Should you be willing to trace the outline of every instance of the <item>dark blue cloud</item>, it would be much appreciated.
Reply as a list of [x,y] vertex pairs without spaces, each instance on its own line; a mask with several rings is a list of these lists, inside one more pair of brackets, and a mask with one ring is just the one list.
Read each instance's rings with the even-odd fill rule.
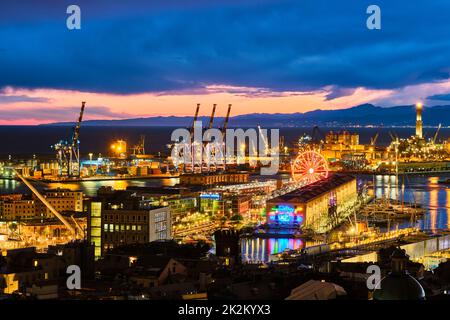
[[450,93],[446,93],[448,94],[438,94],[430,96],[429,96],[425,99],[429,100],[446,101],[450,101]]
[[118,93],[154,92],[178,90],[197,90],[212,84],[266,88],[275,91],[313,90],[333,85],[334,93],[339,95],[359,86],[371,88],[397,88],[409,85],[447,79],[450,71],[450,25],[448,21],[450,2],[439,0],[425,2],[395,1],[376,1],[382,11],[382,30],[369,31],[366,27],[366,8],[373,2],[364,0],[330,1],[321,0],[233,1],[183,1],[179,0],[159,1],[77,1],[82,10],[82,31],[70,31],[65,28],[65,8],[73,1],[33,1],[12,1],[0,4],[0,87],[9,86],[32,88],[56,88]]
[[357,90],[353,88],[347,88],[335,86],[331,86],[333,87],[329,88],[328,92],[325,97],[325,100],[331,100],[342,97],[351,95]]

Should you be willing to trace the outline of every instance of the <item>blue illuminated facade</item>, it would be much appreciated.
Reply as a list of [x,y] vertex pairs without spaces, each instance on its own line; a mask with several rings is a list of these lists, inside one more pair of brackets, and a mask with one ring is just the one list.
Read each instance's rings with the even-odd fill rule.
[[272,206],[269,212],[267,212],[268,218],[268,223],[273,225],[277,225],[289,227],[297,227],[303,224],[304,219],[303,208],[302,206],[296,206],[288,204],[280,204]]

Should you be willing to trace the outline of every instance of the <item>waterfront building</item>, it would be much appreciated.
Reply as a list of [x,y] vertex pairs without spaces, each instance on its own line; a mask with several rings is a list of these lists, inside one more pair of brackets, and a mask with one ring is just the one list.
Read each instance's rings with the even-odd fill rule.
[[266,200],[275,190],[279,188],[281,184],[281,180],[272,179],[265,181],[256,181],[240,184],[218,186],[208,190],[212,193],[226,193],[231,195],[234,194],[235,198],[229,206],[227,207],[232,209],[230,213],[235,213],[241,215],[246,220],[257,220],[260,215],[261,211],[265,209]]
[[214,216],[219,215],[219,216],[224,215],[228,217],[231,217],[238,214],[241,215],[247,215],[251,207],[251,203],[252,197],[246,194],[242,195],[232,193],[220,192],[204,192],[199,195],[200,203],[200,212],[204,213],[208,213]]
[[309,228],[319,232],[327,230],[332,224],[340,219],[340,215],[345,213],[355,203],[357,196],[357,187],[356,180],[353,176],[334,174],[324,179],[323,179],[267,201],[266,212],[266,222],[270,225],[274,225],[287,228],[298,227]]
[[[4,195],[0,197],[0,220],[7,221],[19,221],[40,218],[54,218],[53,214],[34,194],[30,196],[26,195]],[[59,212],[83,212],[83,193],[80,191],[73,191],[66,189],[47,189],[42,194],[53,207]]]
[[240,194],[249,194],[253,195],[257,194],[270,195],[273,191],[277,189],[278,184],[278,180],[269,180],[267,181],[254,181],[246,183],[219,186],[212,189],[210,191],[222,192],[226,192]]
[[218,173],[204,174],[206,173],[198,174],[184,174],[180,176],[180,185],[198,185],[207,186],[225,184],[247,183],[249,180],[249,174],[240,172],[238,173]]

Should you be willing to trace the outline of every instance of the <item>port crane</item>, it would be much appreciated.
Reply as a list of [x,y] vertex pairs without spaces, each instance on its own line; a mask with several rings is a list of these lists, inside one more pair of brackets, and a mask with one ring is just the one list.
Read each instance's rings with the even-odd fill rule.
[[[194,134],[195,124],[198,119],[200,104],[197,105],[192,124],[189,128],[190,137],[190,141],[180,141],[173,146],[178,149],[180,144],[185,146],[178,151],[183,158],[184,153],[189,153],[193,156],[186,156],[183,162],[183,171],[186,173],[197,173],[215,171],[219,169],[225,170],[225,148],[216,148],[217,146],[213,143],[209,143],[201,142],[201,148],[198,147],[197,143],[194,139]],[[219,129],[222,134],[224,138],[228,125],[229,118],[231,111],[231,104],[229,104],[227,114],[224,120],[223,126]],[[204,152],[209,152],[215,156],[217,155],[217,152],[222,153],[219,157],[222,161],[213,161],[213,163],[204,156]],[[213,127],[214,120],[217,104],[213,104],[213,106],[207,129],[212,129]],[[203,127],[199,129],[203,132]],[[225,139],[222,143],[225,145]],[[214,148],[211,150],[208,148]]]
[[[192,158],[194,148],[193,147],[193,139],[195,123],[197,121],[199,113],[200,107],[200,103],[197,103],[197,105],[193,120],[191,125],[189,129],[190,136],[189,141],[180,141],[177,143],[175,143],[174,148],[176,148],[176,153],[181,153],[180,155],[186,159],[190,159],[190,161],[183,161],[183,170],[185,173],[188,172],[192,172],[193,170],[193,156]],[[180,149],[177,148],[179,148],[179,144],[183,144],[185,146]],[[176,164],[176,170],[178,170],[178,164]]]
[[216,108],[217,105],[215,104],[213,104],[212,114],[211,115],[208,128],[210,129],[212,128],[215,114]]
[[441,128],[441,124],[440,122],[436,131],[432,141],[433,145],[435,144],[440,130]]
[[379,132],[378,131],[372,139],[371,137],[370,144],[371,146],[375,146],[376,143],[379,136]]
[[226,168],[226,131],[228,127],[229,118],[231,110],[232,104],[229,104],[228,107],[227,113],[223,124],[221,129],[223,142],[222,140],[222,147],[219,152],[221,153],[221,158],[219,164],[217,165],[217,169],[220,170],[225,170]]
[[232,104],[229,104],[228,106],[228,110],[225,118],[223,126],[221,132],[222,130],[223,137],[225,137],[227,128],[228,128],[229,117],[230,115]]
[[141,135],[139,140],[138,144],[137,144],[132,148],[133,152],[133,155],[145,155],[145,135]]
[[200,103],[197,104],[197,105],[195,114],[193,120],[192,124],[190,128],[191,139],[192,139],[194,128],[195,122],[197,121],[200,108]]
[[[201,162],[199,167],[194,166],[194,172],[204,172],[215,171],[216,167],[214,163],[211,167],[211,159],[207,159],[202,156]],[[203,144],[202,148],[206,151],[204,155],[209,156],[207,155],[215,152],[215,150],[210,150],[210,148],[214,148],[214,145],[210,143],[203,143]],[[213,107],[209,122],[208,129],[212,129],[217,104],[213,104]],[[194,150],[195,152],[195,147]]]
[[59,166],[59,171],[57,175],[62,176],[66,173],[70,177],[78,177],[80,174],[80,152],[79,147],[80,143],[79,136],[80,128],[83,117],[86,102],[83,101],[82,103],[80,112],[78,120],[73,130],[71,141],[61,140],[53,146],[57,154],[57,158]]

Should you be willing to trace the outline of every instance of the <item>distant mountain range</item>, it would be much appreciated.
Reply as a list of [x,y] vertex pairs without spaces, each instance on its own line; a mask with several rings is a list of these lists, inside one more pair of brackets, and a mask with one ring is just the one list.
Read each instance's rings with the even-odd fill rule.
[[[341,126],[367,126],[371,125],[376,126],[415,126],[415,105],[388,107],[380,107],[369,104],[364,104],[346,109],[330,110],[316,110],[303,113],[295,113],[287,114],[277,113],[273,114],[261,113],[255,113],[235,116],[229,118],[229,127],[254,127],[258,125],[265,127],[285,127],[322,126],[338,127]],[[170,126],[183,127],[187,127],[192,124],[193,116],[158,116],[156,117],[138,118],[118,120],[88,120],[83,122],[83,126],[140,126],[163,127]],[[440,106],[424,107],[423,114],[423,120],[424,126],[436,126],[440,123],[444,126],[450,126],[450,105]],[[218,117],[214,119],[214,126],[218,127],[222,126],[224,119],[223,117]],[[48,125],[59,126],[75,125],[71,122],[47,124]],[[206,126],[209,121],[209,117],[203,116],[198,118]]]

